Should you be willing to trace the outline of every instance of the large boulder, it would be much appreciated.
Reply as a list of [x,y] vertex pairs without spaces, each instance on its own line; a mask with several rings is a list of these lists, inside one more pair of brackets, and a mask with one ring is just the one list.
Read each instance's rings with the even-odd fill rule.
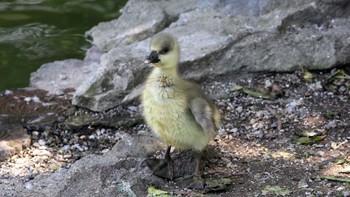
[[160,2],[137,0],[130,0],[122,10],[121,16],[117,19],[107,22],[103,22],[92,28],[90,31],[86,32],[86,35],[93,37],[93,42],[101,51],[108,51],[116,47],[130,44],[147,38],[162,30],[178,17],[179,14],[195,8],[195,0],[179,1],[164,1]]
[[89,61],[85,61],[74,59],[69,59],[67,60],[57,61],[50,63],[45,64],[40,67],[37,71],[31,74],[30,83],[30,87],[35,88],[42,89],[47,91],[51,94],[55,94],[60,95],[69,92],[75,91],[86,79],[94,75],[95,70],[97,70],[99,66],[98,62]]
[[[103,22],[86,33],[92,37],[94,45],[104,53],[99,60],[95,70],[88,76],[84,76],[80,84],[73,87],[76,91],[72,103],[96,111],[104,111],[119,105],[122,99],[127,94],[135,87],[141,84],[151,69],[148,65],[143,64],[143,60],[149,52],[150,37],[160,31],[168,32],[177,37],[180,43],[182,53],[180,70],[183,76],[200,81],[224,75],[229,76],[233,73],[246,72],[277,71],[292,71],[298,69],[326,69],[350,63],[350,18],[350,4],[345,0],[328,0],[324,1],[308,0],[296,0],[290,1],[268,0],[229,1],[223,0],[207,1],[209,0],[189,1],[148,1],[130,0],[123,10],[120,18],[109,22]],[[63,78],[56,75],[50,80]],[[82,73],[74,72],[78,79]]]
[[[293,1],[283,2],[270,0],[262,1],[253,1],[236,1],[198,1],[196,9],[181,13],[178,19],[162,30],[175,35],[180,42],[182,55],[181,62],[181,71],[185,77],[198,80],[221,75],[228,75],[233,72],[248,71],[290,71],[301,68],[308,69],[325,69],[349,62],[349,38],[350,32],[349,19],[345,18],[349,14],[347,5],[340,1],[319,2],[313,1]],[[122,98],[136,86],[144,81],[146,75],[150,69],[142,63],[143,59],[149,51],[148,46],[151,39],[147,39],[125,46],[120,45],[108,51],[101,59],[101,69],[92,77],[79,87],[73,100],[74,104],[98,111],[102,111],[119,105]],[[95,44],[100,45],[99,36]],[[121,17],[117,21],[125,20]],[[163,8],[160,4],[157,8]],[[159,21],[164,20],[160,16]]]
[[[108,152],[103,155],[90,155],[83,158],[74,163],[69,169],[61,169],[53,173],[43,174],[36,177],[24,186],[21,182],[12,188],[4,187],[0,185],[0,189],[4,190],[6,194],[16,196],[50,196],[54,197],[65,196],[87,196],[146,196],[148,187],[153,186],[161,187],[167,182],[163,179],[152,176],[150,170],[142,164],[144,159],[158,150],[162,150],[165,146],[160,144],[158,140],[147,135],[133,135],[125,134],[119,142]],[[16,193],[21,190],[21,194]]]
[[146,41],[122,47],[115,48],[102,56],[100,66],[93,76],[85,80],[85,82],[80,85],[73,98],[73,104],[85,107],[95,111],[103,111],[119,105],[126,91],[130,90],[138,84],[142,82],[144,76],[149,70],[145,64],[144,66],[140,54],[146,53]]

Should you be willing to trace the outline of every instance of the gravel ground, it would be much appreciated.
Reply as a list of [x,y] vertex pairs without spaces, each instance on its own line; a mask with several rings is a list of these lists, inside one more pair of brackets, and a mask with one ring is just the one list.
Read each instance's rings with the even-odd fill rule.
[[[232,179],[232,184],[220,193],[211,193],[215,196],[262,196],[350,196],[349,176],[350,167],[350,78],[346,72],[340,69],[318,72],[297,71],[293,73],[260,73],[240,75],[234,78],[221,78],[203,84],[204,89],[214,97],[222,113],[222,126],[218,135],[208,148],[207,158],[204,163],[205,178],[220,177],[226,177]],[[69,168],[71,163],[88,154],[101,154],[111,149],[114,144],[120,139],[123,133],[136,133],[149,132],[148,128],[144,125],[139,117],[139,108],[137,102],[102,113],[96,113],[83,109],[77,109],[73,116],[80,117],[84,115],[102,120],[121,114],[125,117],[135,117],[135,124],[116,128],[107,124],[79,126],[73,129],[64,124],[56,124],[49,128],[41,130],[27,129],[32,139],[32,145],[19,153],[0,163],[0,184],[5,184],[9,187],[20,182],[30,189],[29,181],[39,174],[53,172],[61,168]],[[200,194],[202,192],[180,189],[170,186],[164,189],[175,195],[187,196]],[[336,181],[329,180],[335,178],[346,178]]]

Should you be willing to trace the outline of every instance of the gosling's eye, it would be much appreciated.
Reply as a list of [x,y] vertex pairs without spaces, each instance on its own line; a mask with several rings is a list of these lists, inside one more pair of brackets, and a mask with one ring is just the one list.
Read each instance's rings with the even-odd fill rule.
[[166,47],[164,48],[163,49],[159,51],[160,52],[158,53],[163,55],[169,52],[169,48]]

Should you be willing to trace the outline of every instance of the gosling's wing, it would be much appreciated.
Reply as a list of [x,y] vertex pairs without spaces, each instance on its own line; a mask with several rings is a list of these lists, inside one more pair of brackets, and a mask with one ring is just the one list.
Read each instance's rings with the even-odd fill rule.
[[197,97],[193,99],[192,99],[189,104],[190,111],[191,111],[197,123],[202,127],[204,131],[211,133],[216,134],[218,128],[217,127],[218,125],[216,124],[215,117],[216,110],[215,106],[211,105],[206,98]]
[[142,84],[136,87],[128,94],[123,98],[122,103],[126,103],[131,101],[133,100],[141,95],[144,89],[144,86],[146,85]]

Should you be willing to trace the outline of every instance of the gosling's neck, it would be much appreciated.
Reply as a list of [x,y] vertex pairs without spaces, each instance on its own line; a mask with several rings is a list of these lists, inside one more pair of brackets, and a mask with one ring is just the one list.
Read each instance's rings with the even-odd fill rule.
[[162,75],[167,76],[173,78],[178,78],[179,76],[178,70],[177,66],[172,67],[166,68],[155,67],[152,73],[154,73],[154,74],[159,76]]
[[170,88],[174,86],[177,80],[178,81],[180,78],[177,66],[175,66],[173,67],[165,68],[155,67],[152,72],[151,77],[153,80],[157,85],[157,87],[166,88]]

